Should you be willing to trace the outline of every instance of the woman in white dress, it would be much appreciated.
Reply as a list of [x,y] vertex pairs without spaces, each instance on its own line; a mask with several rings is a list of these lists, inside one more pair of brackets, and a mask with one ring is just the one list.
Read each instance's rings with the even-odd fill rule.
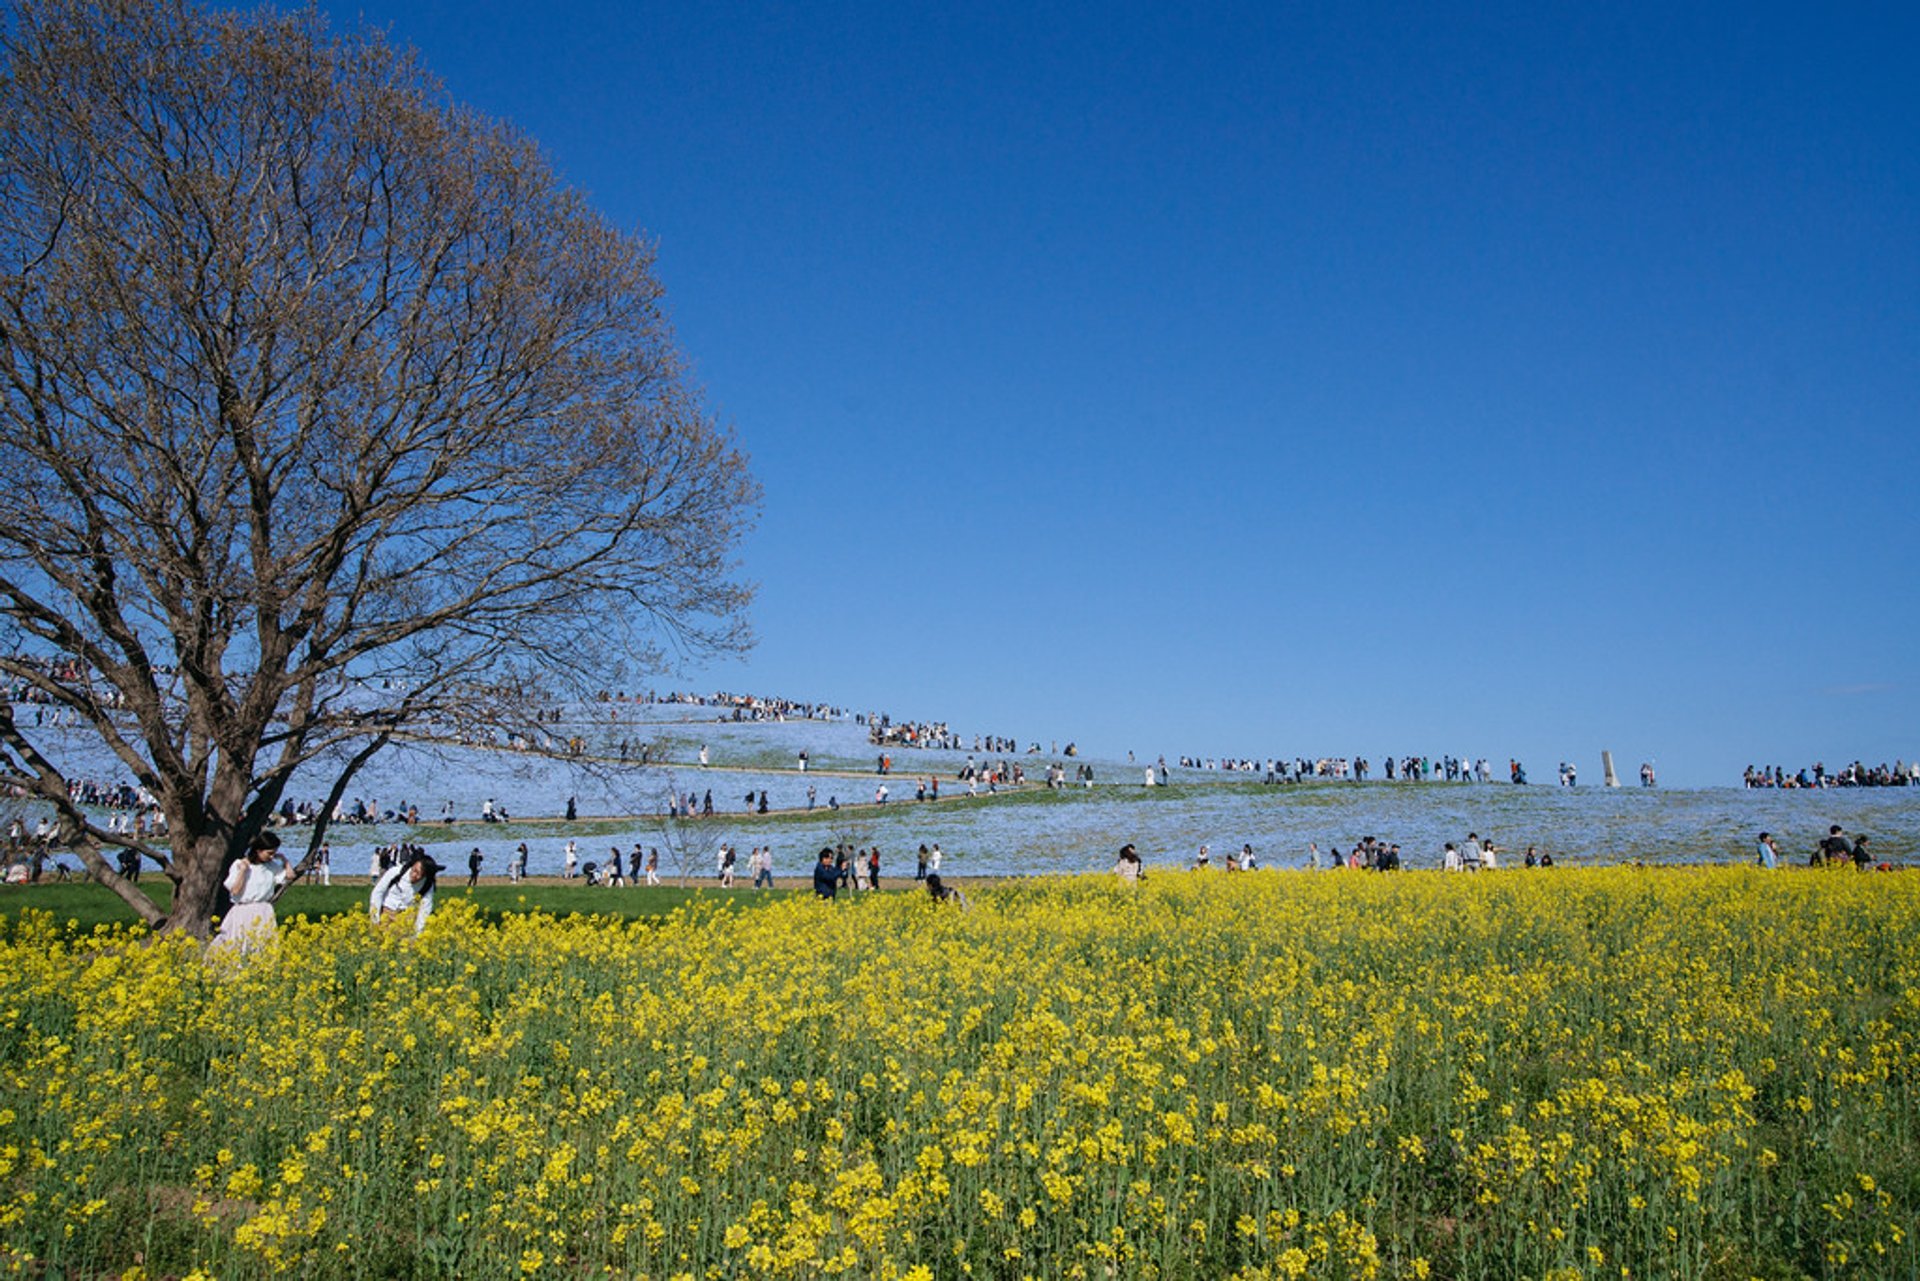
[[264,830],[255,837],[247,854],[231,866],[224,884],[234,903],[222,920],[211,950],[222,952],[246,953],[257,949],[273,939],[277,932],[277,922],[272,902],[279,887],[289,882],[296,875],[279,852],[279,839],[273,832]]

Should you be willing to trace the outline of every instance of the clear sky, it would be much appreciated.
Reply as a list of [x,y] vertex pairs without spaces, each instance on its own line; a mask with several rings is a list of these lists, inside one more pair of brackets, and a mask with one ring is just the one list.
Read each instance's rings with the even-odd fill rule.
[[1920,10],[1911,5],[777,5],[385,0],[328,6],[337,22],[388,25],[464,102],[523,127],[614,221],[656,238],[672,315],[714,409],[734,426],[767,493],[759,528],[743,549],[759,645],[745,662],[684,674],[683,685],[815,698],[1115,753],[1519,755],[1539,782],[1565,757],[1597,782],[1602,747],[1628,772],[1650,758],[1670,783],[1734,783],[1743,764],[1911,760],[1920,742]]

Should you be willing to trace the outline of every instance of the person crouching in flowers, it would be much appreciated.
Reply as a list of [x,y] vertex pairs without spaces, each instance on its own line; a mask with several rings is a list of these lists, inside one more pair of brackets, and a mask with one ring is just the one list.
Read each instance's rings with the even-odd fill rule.
[[1145,875],[1143,865],[1134,845],[1129,843],[1120,850],[1114,871],[1123,881],[1136,882],[1143,880]]
[[243,953],[255,950],[273,938],[277,932],[277,923],[272,901],[279,887],[291,881],[298,873],[290,869],[279,851],[279,839],[274,832],[264,830],[255,836],[246,855],[232,863],[224,884],[234,903],[223,919],[211,946],[213,951]]
[[926,887],[931,898],[938,903],[957,905],[963,910],[970,909],[970,904],[963,893],[957,887],[945,886],[939,873],[930,873],[925,880]]
[[421,932],[432,912],[437,875],[444,868],[424,852],[419,852],[386,871],[373,885],[370,900],[370,918],[377,924],[398,918],[412,908],[416,913],[414,933]]

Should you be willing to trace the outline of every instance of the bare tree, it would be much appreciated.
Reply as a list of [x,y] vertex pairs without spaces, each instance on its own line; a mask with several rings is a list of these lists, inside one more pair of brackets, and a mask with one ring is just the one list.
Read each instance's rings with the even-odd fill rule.
[[272,816],[301,765],[329,761],[336,794],[392,733],[511,723],[560,689],[603,683],[622,664],[744,647],[746,598],[731,557],[759,499],[742,454],[702,406],[664,316],[651,245],[612,226],[558,181],[529,140],[454,105],[410,57],[369,33],[332,34],[317,13],[204,14],[180,0],[14,0],[0,49],[0,443],[10,483],[0,513],[0,674],[80,714],[123,768],[154,793],[168,822],[168,848],[139,847],[175,884],[170,916],[116,874],[100,850],[131,841],[93,825],[70,797],[65,763],[0,701],[0,778],[51,804],[90,872],[164,929],[205,935],[223,868]]
[[683,817],[680,812],[681,798],[674,775],[670,771],[666,776],[652,823],[679,878],[680,886],[687,886],[695,874],[695,862],[701,855],[700,842],[696,836],[697,822],[689,815]]

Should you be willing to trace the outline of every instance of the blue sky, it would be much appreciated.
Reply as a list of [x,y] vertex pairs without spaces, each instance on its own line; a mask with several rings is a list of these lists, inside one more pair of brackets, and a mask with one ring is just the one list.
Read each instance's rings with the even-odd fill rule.
[[714,409],[735,427],[767,495],[742,562],[759,587],[751,657],[681,677],[683,684],[817,698],[1115,752],[1519,756],[1539,781],[1566,757],[1597,781],[1601,748],[1677,783],[1734,782],[1745,763],[1875,762],[1920,754],[1920,511],[1920,11],[1910,6],[1159,6],[687,5],[450,1],[332,6],[335,21],[386,25],[469,105],[516,122],[614,221],[655,238],[673,317]]

